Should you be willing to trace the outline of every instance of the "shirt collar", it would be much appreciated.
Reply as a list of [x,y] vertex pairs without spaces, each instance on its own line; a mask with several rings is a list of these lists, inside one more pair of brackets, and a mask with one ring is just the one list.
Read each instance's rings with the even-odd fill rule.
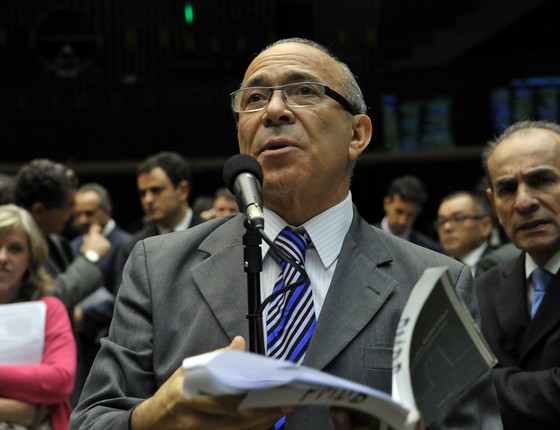
[[463,257],[461,260],[464,264],[472,268],[476,268],[476,266],[480,259],[482,255],[488,246],[488,242],[484,242],[484,243]]
[[408,240],[410,239],[411,232],[411,228],[409,228],[405,230],[399,235],[397,235],[391,231],[388,223],[388,219],[387,216],[384,216],[381,222],[381,227],[384,231],[399,237],[403,239]]
[[116,221],[115,223],[114,219],[110,219],[105,225],[102,231],[102,234],[106,237],[114,230],[116,226]]
[[[555,274],[559,271],[560,267],[560,251],[559,251],[551,257],[543,267],[545,269],[551,273]],[[527,280],[531,274],[535,269],[539,267],[531,257],[528,253],[525,253],[526,256],[525,261],[525,271]]]
[[[310,237],[313,245],[317,252],[325,268],[328,268],[337,258],[340,252],[344,238],[348,231],[352,222],[353,216],[353,209],[351,195],[349,191],[347,197],[341,202],[309,220],[302,225]],[[265,228],[264,229],[265,233],[271,240],[275,240],[278,235],[283,228],[289,224],[280,217],[280,216],[265,207],[264,210]],[[262,254],[264,259],[270,247],[265,241],[262,245]]]
[[163,227],[157,223],[157,227],[160,234],[168,233],[174,231],[179,231],[186,230],[190,225],[192,221],[193,216],[193,212],[191,208],[187,208],[186,214],[182,220],[173,228],[171,229]]

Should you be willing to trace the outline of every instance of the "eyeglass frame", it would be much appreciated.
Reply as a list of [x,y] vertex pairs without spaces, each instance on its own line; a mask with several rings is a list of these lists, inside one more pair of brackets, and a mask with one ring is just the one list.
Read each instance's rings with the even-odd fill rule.
[[480,220],[484,218],[489,217],[489,215],[462,215],[458,216],[444,219],[437,219],[433,222],[435,230],[439,230],[442,227],[447,223],[449,223],[453,226],[463,225],[466,221],[471,220]]
[[[301,82],[293,82],[288,84],[277,86],[254,86],[241,88],[230,93],[230,105],[236,118],[237,118],[240,113],[248,113],[257,112],[266,109],[272,98],[274,91],[279,90],[283,93],[284,88],[296,85],[312,84],[321,86],[324,90],[324,94],[337,102],[348,112],[353,115],[359,114],[360,112],[352,106],[348,99],[327,85],[322,83],[310,81],[305,81]],[[237,112],[234,107],[234,97],[238,94],[251,89],[265,89],[270,91],[270,96],[265,105],[261,108],[253,110],[243,111]],[[303,107],[316,106],[318,105],[298,106],[293,106],[287,105],[290,107]]]

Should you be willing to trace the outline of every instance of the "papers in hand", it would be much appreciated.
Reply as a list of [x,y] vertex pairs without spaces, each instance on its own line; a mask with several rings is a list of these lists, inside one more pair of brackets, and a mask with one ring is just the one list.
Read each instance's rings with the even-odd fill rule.
[[234,394],[248,394],[239,409],[305,405],[323,405],[349,408],[379,418],[394,429],[414,429],[418,418],[418,411],[406,409],[386,393],[306,366],[298,366],[292,363],[269,358],[253,353],[234,350],[223,350],[188,358],[183,361],[183,366],[186,371],[183,388],[185,396],[189,398],[204,395],[216,396]]
[[4,304],[0,305],[0,364],[7,365],[17,365],[40,364],[42,361],[45,331],[46,307],[45,303],[41,301],[32,301],[28,302],[9,304]]
[[400,317],[393,348],[392,396],[369,387],[311,368],[273,359],[247,352],[228,350],[213,352],[185,359],[183,365],[186,371],[183,390],[186,397],[193,397],[203,395],[247,394],[240,408],[316,405],[336,406],[356,410],[364,417],[373,417],[382,424],[397,430],[415,430],[421,411],[423,423],[426,427],[482,375],[496,364],[496,360],[469,311],[455,289],[446,267],[433,267],[425,270],[413,289]]

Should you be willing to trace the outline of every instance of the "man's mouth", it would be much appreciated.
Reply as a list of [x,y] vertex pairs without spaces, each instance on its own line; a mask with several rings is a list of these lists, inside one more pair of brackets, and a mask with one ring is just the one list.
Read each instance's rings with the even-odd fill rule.
[[536,229],[549,223],[543,220],[536,220],[534,221],[528,222],[521,224],[518,228],[518,230],[524,231],[529,230]]
[[288,145],[273,145],[265,149],[267,151],[275,151],[283,149],[288,147]]
[[272,139],[265,143],[265,144],[262,149],[262,152],[269,151],[275,151],[284,149],[289,147],[293,147],[295,145],[293,145],[286,139],[281,139],[275,138],[277,139]]

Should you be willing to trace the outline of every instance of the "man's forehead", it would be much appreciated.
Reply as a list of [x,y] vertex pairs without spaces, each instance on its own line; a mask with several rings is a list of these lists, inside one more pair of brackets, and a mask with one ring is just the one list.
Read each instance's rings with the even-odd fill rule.
[[537,163],[538,165],[553,162],[560,156],[560,136],[551,131],[542,129],[527,129],[518,131],[509,136],[498,144],[489,159],[489,167],[497,168],[501,167],[505,160],[508,162],[508,167],[517,166],[525,166]]
[[286,43],[271,47],[260,53],[251,63],[247,69],[244,78],[244,86],[263,85],[270,85],[271,80],[282,80],[282,82],[287,82],[318,79],[326,78],[334,74],[336,67],[336,62],[324,52],[314,47],[299,43]]
[[560,149],[560,135],[551,130],[539,128],[528,128],[519,130],[513,133],[502,141],[496,148],[496,150],[509,146],[516,145],[520,145],[528,149],[548,149],[549,146],[554,146],[558,149]]

